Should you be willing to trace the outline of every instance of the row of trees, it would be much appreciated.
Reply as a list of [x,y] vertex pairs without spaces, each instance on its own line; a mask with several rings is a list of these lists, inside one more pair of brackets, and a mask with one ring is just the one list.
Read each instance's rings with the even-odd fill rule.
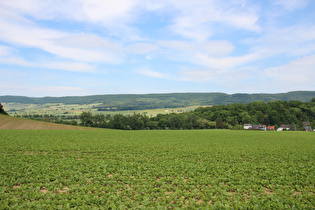
[[127,115],[127,116],[120,114],[111,115],[107,114],[108,115],[100,114],[92,115],[92,113],[90,112],[82,112],[80,116],[81,124],[81,125],[86,126],[92,127],[109,128],[113,129],[134,130],[139,130],[148,128],[149,118],[148,116],[140,114]]
[[298,129],[303,127],[303,122],[310,122],[311,125],[315,127],[315,98],[311,101],[306,103],[299,101],[291,101],[287,102],[281,101],[274,101],[266,103],[262,101],[258,101],[247,104],[249,105],[241,104],[221,105],[203,108],[203,107],[198,108],[191,112],[176,114],[158,114],[157,116],[149,118],[148,116],[141,114],[136,114],[125,116],[121,114],[109,115],[98,114],[94,115],[90,112],[84,112],[80,115],[81,125],[86,126],[128,130],[151,129],[210,129],[215,128],[224,129],[242,129],[244,123],[258,124],[273,125],[277,127],[283,124],[293,124]]
[[304,103],[300,101],[272,101],[267,103],[260,101],[252,102],[247,105],[241,104],[221,105],[203,108],[198,108],[194,111],[198,116],[204,118],[208,120],[215,120],[219,118],[222,118],[224,122],[234,126],[238,124],[242,124],[246,123],[257,124],[274,125],[289,124],[293,123],[301,127],[303,122],[315,122],[315,97],[309,102]]

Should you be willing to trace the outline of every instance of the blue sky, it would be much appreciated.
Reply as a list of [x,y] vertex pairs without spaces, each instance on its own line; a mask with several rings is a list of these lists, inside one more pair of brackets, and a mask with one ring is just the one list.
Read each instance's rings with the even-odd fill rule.
[[38,97],[47,96],[65,96],[106,94],[197,92],[252,93],[277,93],[298,90],[315,90],[315,0],[132,0],[2,0],[0,4],[0,95],[18,95]]

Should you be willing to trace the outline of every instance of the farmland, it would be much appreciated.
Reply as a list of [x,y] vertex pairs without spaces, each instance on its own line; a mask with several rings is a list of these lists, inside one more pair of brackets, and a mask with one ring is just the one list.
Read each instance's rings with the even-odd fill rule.
[[229,130],[151,131],[87,130],[83,131],[65,130],[1,130],[0,135],[0,208],[67,208],[76,207],[81,209],[86,207],[105,208],[176,208],[181,207],[196,208],[200,207],[239,208],[294,208],[305,209],[315,208],[314,190],[315,176],[315,149],[314,132],[285,132],[233,131]]
[[9,129],[18,130],[90,130],[94,128],[82,127],[78,126],[60,125],[53,123],[41,122],[33,120],[18,118],[8,116],[0,114],[0,130],[11,130]]
[[4,107],[8,114],[12,116],[22,116],[26,117],[40,115],[43,117],[45,115],[51,115],[61,117],[65,119],[69,117],[79,116],[83,111],[90,111],[94,114],[100,114],[98,113],[107,114],[117,114],[130,115],[134,113],[146,114],[149,116],[156,116],[157,114],[180,113],[187,111],[191,111],[198,107],[175,108],[159,109],[137,110],[127,111],[129,110],[117,111],[97,111],[98,109],[99,103],[82,105],[78,104],[66,104],[58,103],[36,104],[32,104],[10,103],[3,103]]

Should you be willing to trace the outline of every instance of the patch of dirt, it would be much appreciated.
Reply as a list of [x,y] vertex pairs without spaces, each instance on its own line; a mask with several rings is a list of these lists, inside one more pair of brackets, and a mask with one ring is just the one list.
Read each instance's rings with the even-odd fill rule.
[[298,194],[303,194],[300,192],[296,192],[292,195],[296,196]]
[[68,190],[70,189],[66,187],[58,191],[55,191],[55,193],[64,193]]
[[98,128],[83,127],[79,126],[63,125],[54,123],[44,122],[27,119],[20,118],[8,116],[6,115],[0,115],[0,130],[94,130]]
[[274,194],[274,192],[270,191],[272,190],[267,188],[265,191],[266,194]]
[[39,191],[41,191],[41,192],[45,194],[49,191],[47,190],[43,190],[45,189]]

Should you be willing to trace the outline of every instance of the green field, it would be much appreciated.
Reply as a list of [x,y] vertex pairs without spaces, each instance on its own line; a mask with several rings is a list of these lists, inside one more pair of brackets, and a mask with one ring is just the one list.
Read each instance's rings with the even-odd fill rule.
[[66,116],[64,117],[79,115],[84,111],[89,111],[95,114],[104,114],[104,115],[108,114],[112,115],[116,114],[131,115],[134,113],[146,114],[150,117],[156,116],[158,114],[181,113],[194,110],[197,106],[193,107],[179,108],[155,109],[142,110],[108,111],[97,111],[97,107],[101,103],[83,105],[77,104],[65,104],[59,103],[51,104],[53,103],[43,104],[31,104],[9,103],[3,103],[4,108],[10,116],[15,116],[20,115],[18,116],[29,115],[45,115]]
[[67,209],[73,207],[80,208],[142,208],[211,208],[266,208],[281,209],[286,208],[315,209],[315,134],[310,132],[272,132],[216,130],[168,131],[129,131],[107,130],[75,131],[41,130],[0,130],[0,208]]

